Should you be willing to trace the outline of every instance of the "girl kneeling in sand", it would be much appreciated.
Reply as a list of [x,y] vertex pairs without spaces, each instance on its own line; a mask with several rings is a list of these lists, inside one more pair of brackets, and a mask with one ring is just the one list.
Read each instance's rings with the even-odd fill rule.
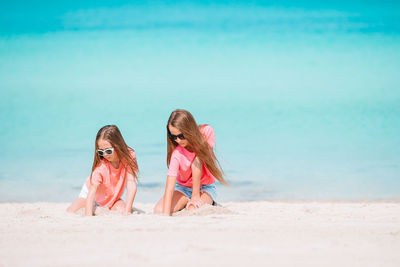
[[[95,144],[95,154],[90,177],[88,177],[80,192],[78,199],[73,202],[67,209],[68,212],[76,212],[85,206],[85,215],[92,216],[95,200],[97,205],[114,210],[118,210],[124,214],[130,214],[132,210],[132,206],[136,193],[137,188],[136,183],[138,167],[134,150],[127,146],[117,126],[113,125],[108,125],[101,128],[97,134]],[[120,199],[127,187],[126,203]]]
[[205,204],[214,204],[216,195],[215,179],[219,181],[223,184],[227,184],[223,177],[223,173],[213,151],[215,144],[215,137],[213,128],[209,125],[200,125],[199,127],[190,112],[179,109],[172,112],[167,123],[167,161],[168,169],[166,186],[163,198],[155,205],[154,212],[169,215],[186,207],[189,210],[195,209]]

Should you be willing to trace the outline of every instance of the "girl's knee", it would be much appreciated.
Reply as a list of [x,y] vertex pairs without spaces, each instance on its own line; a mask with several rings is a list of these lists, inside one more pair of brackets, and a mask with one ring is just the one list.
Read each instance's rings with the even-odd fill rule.
[[74,209],[73,211],[72,206],[69,206],[66,210],[66,212],[73,213],[74,213]]
[[119,200],[112,206],[111,210],[123,211],[125,208],[125,202],[121,200]]
[[162,209],[161,206],[157,205],[154,207],[153,213],[155,214],[159,214],[162,213]]
[[209,193],[205,192],[203,192],[200,197],[204,204],[207,204],[212,205],[213,201],[214,203],[213,199]]

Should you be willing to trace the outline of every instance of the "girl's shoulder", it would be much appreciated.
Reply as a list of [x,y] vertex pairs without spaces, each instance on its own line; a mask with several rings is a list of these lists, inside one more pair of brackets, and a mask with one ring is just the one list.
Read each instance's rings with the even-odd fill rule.
[[185,151],[183,150],[187,150],[185,148],[179,145],[177,145],[172,152],[171,156],[172,155],[181,154]]
[[215,146],[215,135],[213,127],[207,124],[206,124],[198,126],[201,133],[212,148],[213,147]]
[[109,167],[106,160],[102,159],[99,163],[98,166],[96,166],[93,172],[96,173],[102,173],[108,170],[109,168]]
[[130,147],[128,147],[128,152],[129,150],[130,155],[132,158],[136,158],[136,154],[134,149]]
[[121,159],[122,161],[123,166],[126,167],[129,165],[127,161],[127,160],[130,161],[135,161],[136,159],[136,154],[134,150],[135,149],[133,149],[130,147],[128,147],[128,150],[130,159],[121,158],[123,159]]
[[213,127],[211,125],[207,124],[201,124],[203,125],[199,125],[199,129],[200,131],[205,133],[210,132],[214,132]]
[[175,158],[179,159],[183,156],[190,154],[192,152],[190,152],[185,148],[179,145],[177,146],[176,146],[172,152],[171,157],[171,158]]

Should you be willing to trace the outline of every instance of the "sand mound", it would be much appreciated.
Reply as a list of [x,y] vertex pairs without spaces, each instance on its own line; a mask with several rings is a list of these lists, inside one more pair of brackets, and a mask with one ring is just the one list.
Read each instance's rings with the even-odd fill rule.
[[174,216],[199,216],[216,215],[233,214],[237,214],[225,207],[219,206],[203,205],[203,206],[197,209],[189,211],[185,209],[181,211],[174,214]]

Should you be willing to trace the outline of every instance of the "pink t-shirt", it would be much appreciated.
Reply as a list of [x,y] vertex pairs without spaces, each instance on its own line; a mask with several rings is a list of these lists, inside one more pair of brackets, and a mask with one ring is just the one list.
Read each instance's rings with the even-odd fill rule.
[[[131,172],[129,166],[126,162],[120,161],[120,164],[118,168],[114,168],[110,162],[102,158],[100,165],[93,171],[92,176],[92,183],[98,186],[96,193],[95,200],[98,204],[100,206],[111,208],[116,201],[120,199],[124,192],[126,185],[127,180],[134,181],[133,175],[127,176],[127,171]],[[91,187],[90,186],[90,175],[86,181],[87,188]],[[129,149],[132,157],[136,158],[135,152],[131,149]]]
[[[194,152],[190,152],[185,148],[179,145],[175,147],[175,148],[171,156],[170,163],[167,175],[176,177],[178,183],[184,186],[192,187],[192,171],[191,166],[196,156]],[[210,146],[211,150],[215,145],[215,136],[214,131],[212,127],[208,125],[205,125],[199,128],[200,131]],[[216,178],[213,176],[203,162],[202,172],[202,176],[200,182],[201,185],[205,185],[214,183]]]

